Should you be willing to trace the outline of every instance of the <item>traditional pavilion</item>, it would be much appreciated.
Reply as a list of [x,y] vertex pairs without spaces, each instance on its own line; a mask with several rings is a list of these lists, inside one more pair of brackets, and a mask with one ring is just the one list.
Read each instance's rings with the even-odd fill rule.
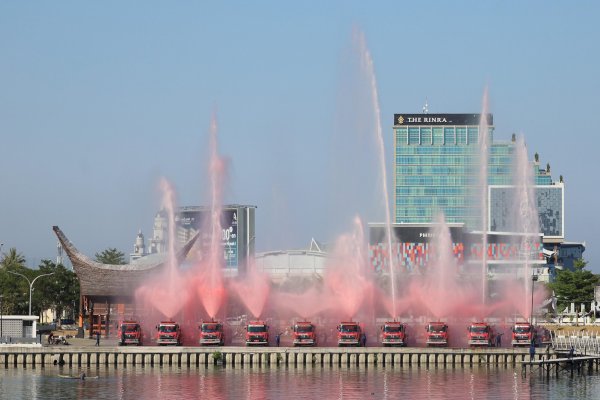
[[[135,303],[135,290],[147,279],[163,270],[167,264],[164,254],[147,256],[132,263],[123,265],[103,264],[93,260],[78,251],[75,247],[67,238],[57,225],[52,227],[59,241],[69,257],[80,283],[79,327],[81,332],[84,325],[84,318],[88,319],[90,336],[99,330],[106,338],[110,333],[111,309],[113,314],[117,314],[117,318],[130,318],[136,314]],[[199,235],[195,234],[176,254],[177,263],[181,263],[187,256]]]

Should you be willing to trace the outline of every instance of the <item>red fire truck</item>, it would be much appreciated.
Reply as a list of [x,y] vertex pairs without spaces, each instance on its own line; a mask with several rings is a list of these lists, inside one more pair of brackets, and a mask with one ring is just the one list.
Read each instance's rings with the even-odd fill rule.
[[467,329],[468,333],[468,345],[472,347],[479,346],[484,346],[491,347],[493,344],[493,331],[492,327],[488,324],[484,322],[474,322],[476,323],[471,323]]
[[209,321],[203,322],[199,325],[199,345],[215,345],[224,346],[225,342],[225,336],[223,326],[220,322],[216,321]]
[[246,328],[246,346],[258,345],[267,346],[269,345],[269,327],[265,322],[261,321],[252,321],[247,324]]
[[528,322],[518,322],[513,325],[512,331],[512,347],[525,346],[530,346],[532,342],[536,340],[535,332],[535,328]]
[[123,321],[119,324],[118,335],[119,345],[127,345],[131,344],[139,346],[143,345],[142,344],[142,333],[140,325],[137,321],[127,320],[128,321]]
[[392,321],[386,321],[382,327],[381,326],[382,334],[381,342],[384,347],[391,346],[400,346],[405,347],[407,344],[407,339],[406,326],[400,322]]
[[338,334],[338,347],[349,346],[361,346],[362,330],[358,322],[351,322],[342,322],[337,326]]
[[173,321],[162,321],[156,326],[157,332],[156,341],[157,345],[174,345],[178,346],[182,345],[182,333],[179,324]]
[[430,322],[425,326],[427,337],[427,346],[448,346],[448,325],[443,322]]
[[315,327],[312,323],[307,321],[298,322],[292,326],[293,336],[293,346],[316,346],[317,342],[316,337]]

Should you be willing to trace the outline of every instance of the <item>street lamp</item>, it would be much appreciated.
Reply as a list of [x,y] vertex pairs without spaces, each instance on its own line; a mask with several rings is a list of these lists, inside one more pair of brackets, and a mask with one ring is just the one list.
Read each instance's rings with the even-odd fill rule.
[[536,274],[532,274],[532,280],[531,299],[531,305],[530,322],[532,326],[533,324],[533,311],[534,287],[534,283],[538,280],[538,276]]
[[2,308],[3,296],[4,295],[0,294],[0,340],[2,340],[3,336],[2,328],[3,322],[3,314]]
[[31,303],[32,295],[33,285],[38,278],[45,276],[53,275],[54,273],[55,272],[44,274],[42,274],[33,279],[33,281],[30,281],[28,277],[22,274],[12,271],[6,271],[9,273],[20,276],[26,279],[28,282],[30,286],[29,293],[29,314],[31,317]]

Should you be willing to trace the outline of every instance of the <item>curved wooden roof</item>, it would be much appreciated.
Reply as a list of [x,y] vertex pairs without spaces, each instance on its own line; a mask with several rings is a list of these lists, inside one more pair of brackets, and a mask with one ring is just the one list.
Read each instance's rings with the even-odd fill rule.
[[[59,241],[69,257],[80,283],[80,292],[82,296],[99,297],[122,297],[129,298],[133,297],[135,291],[144,280],[156,273],[162,271],[166,264],[165,259],[153,264],[138,263],[121,265],[105,264],[97,262],[79,252],[63,233],[57,225],[52,227]],[[199,232],[177,252],[176,258],[179,264],[185,259],[199,235]]]

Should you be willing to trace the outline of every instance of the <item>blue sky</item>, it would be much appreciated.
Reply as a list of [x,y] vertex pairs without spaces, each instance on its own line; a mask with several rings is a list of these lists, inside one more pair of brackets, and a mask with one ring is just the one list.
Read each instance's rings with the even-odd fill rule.
[[393,113],[420,112],[427,97],[431,113],[479,113],[484,86],[488,85],[497,139],[508,140],[513,132],[524,135],[531,154],[539,152],[543,166],[549,161],[554,177],[565,176],[566,240],[587,242],[586,257],[593,271],[600,272],[598,187],[593,166],[600,143],[597,126],[600,61],[598,51],[600,5],[596,2],[494,1],[366,2],[362,1],[250,2],[4,2],[0,7],[0,242],[23,253],[31,266],[56,255],[56,241],[50,226],[59,225],[78,248],[89,255],[111,246],[130,253],[138,228],[149,236],[154,215],[160,205],[159,178],[165,176],[177,189],[179,205],[204,204],[207,197],[206,163],[210,114],[217,109],[221,153],[231,162],[225,201],[257,205],[257,251],[308,246],[311,237],[326,242],[348,229],[355,213],[370,221],[381,219],[372,137],[365,137],[365,118],[356,110],[369,107],[353,74],[352,30],[363,30],[373,58],[377,79],[388,166],[390,172]]

